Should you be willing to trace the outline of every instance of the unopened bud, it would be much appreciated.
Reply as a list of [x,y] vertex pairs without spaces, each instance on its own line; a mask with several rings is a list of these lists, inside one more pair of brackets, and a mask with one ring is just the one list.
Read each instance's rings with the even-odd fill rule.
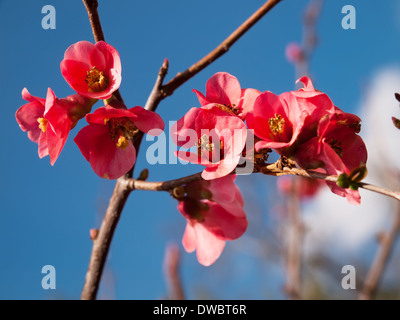
[[342,173],[344,174],[339,175],[336,182],[337,185],[342,188],[349,188],[350,184],[350,182],[349,178],[346,173]]
[[359,184],[357,182],[351,181],[350,184],[350,189],[354,191],[357,191],[359,187]]
[[348,176],[349,180],[355,182],[359,182],[363,180],[367,175],[368,172],[366,166],[361,166],[361,167],[354,169]]
[[99,231],[100,230],[96,229],[92,228],[94,229],[90,229],[90,239],[94,241],[94,239],[95,241],[98,235]]
[[181,186],[180,186],[173,188],[173,192],[172,192],[174,197],[178,199],[184,197],[186,192],[185,188]]
[[142,170],[137,180],[141,180],[144,181],[148,179],[149,174],[149,170],[146,168]]
[[400,129],[400,120],[394,117],[392,117],[392,119],[394,126],[398,129]]

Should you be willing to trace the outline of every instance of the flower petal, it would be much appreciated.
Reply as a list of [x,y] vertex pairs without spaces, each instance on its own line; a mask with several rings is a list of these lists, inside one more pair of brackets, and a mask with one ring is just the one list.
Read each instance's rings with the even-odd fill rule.
[[93,49],[95,45],[87,41],[80,41],[68,47],[64,54],[64,60],[71,60],[80,61],[85,63],[89,66],[89,60],[90,54]]
[[16,112],[15,117],[16,115],[16,120],[20,127],[22,131],[28,131],[28,137],[32,142],[38,143],[41,132],[38,122],[37,123],[38,118],[43,117],[44,109],[45,109],[44,104],[37,101],[35,101],[26,104],[20,107]]
[[138,117],[133,121],[135,125],[140,131],[154,135],[159,135],[163,131],[165,126],[164,122],[160,116],[156,112],[149,111],[140,106],[136,106],[128,110]]
[[209,79],[206,84],[206,95],[207,99],[211,102],[222,104],[228,106],[238,105],[241,94],[241,88],[239,82],[237,78],[225,72],[218,72]]
[[89,124],[93,124],[104,125],[109,119],[114,118],[119,118],[126,117],[134,121],[137,119],[137,115],[127,110],[114,108],[110,106],[106,105],[106,106],[96,109],[93,113],[89,114],[86,115],[86,120]]
[[238,107],[241,111],[240,115],[242,119],[245,119],[248,113],[252,113],[254,105],[256,98],[262,93],[258,90],[250,88],[247,89],[242,89],[241,92],[241,96],[240,101],[238,105]]
[[225,241],[217,237],[200,223],[196,223],[194,226],[194,230],[196,235],[196,252],[199,263],[205,266],[209,266],[217,260],[221,254],[225,246]]
[[196,144],[198,140],[198,136],[195,130],[195,126],[196,120],[199,114],[202,110],[199,108],[191,108],[185,115],[172,126],[171,131],[171,137],[174,143],[178,146],[182,146],[186,145],[188,148]]
[[190,220],[188,220],[186,226],[182,240],[182,242],[183,246],[188,253],[195,251],[197,242],[196,235],[195,231]]
[[78,146],[86,160],[90,162],[92,168],[97,175],[103,178],[111,179],[115,179],[120,177],[129,171],[134,165],[136,158],[136,152],[131,142],[129,142],[129,145],[124,149],[116,147],[116,142],[110,138],[107,127],[100,125],[89,125],[80,130],[74,140]]

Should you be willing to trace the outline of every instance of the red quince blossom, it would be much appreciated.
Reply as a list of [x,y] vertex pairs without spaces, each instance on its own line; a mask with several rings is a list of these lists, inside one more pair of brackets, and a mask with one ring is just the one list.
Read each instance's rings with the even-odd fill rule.
[[252,112],[247,115],[246,121],[249,128],[254,130],[254,134],[261,140],[255,143],[255,148],[258,152],[260,149],[269,148],[273,149],[278,153],[287,157],[292,156],[294,144],[300,133],[303,127],[305,119],[307,115],[305,111],[301,109],[296,97],[290,93],[284,93],[278,96],[271,92],[267,91],[260,94],[255,101]]
[[248,112],[250,112],[256,98],[261,92],[255,89],[247,88],[249,89],[242,89],[237,78],[225,72],[218,72],[209,79],[206,84],[206,96],[205,96],[197,90],[193,89],[197,96],[201,105],[204,106],[212,103],[216,103],[225,106],[227,111],[239,116],[244,120]]
[[230,175],[225,177],[208,181],[202,181],[191,183],[186,186],[186,193],[188,194],[179,200],[178,209],[187,220],[187,223],[182,241],[185,250],[190,253],[196,250],[198,260],[203,266],[208,266],[214,263],[221,254],[225,246],[226,240],[233,240],[238,238],[243,235],[247,228],[247,220],[245,212],[243,208],[244,204],[240,191],[234,182],[236,175]]
[[328,115],[335,114],[336,108],[328,95],[315,89],[309,77],[304,76],[296,81],[296,83],[303,82],[304,87],[296,91],[291,91],[290,93],[295,96],[299,107],[305,117],[304,124],[298,139],[297,144],[300,144],[316,136],[318,127],[321,119]]
[[28,138],[32,141],[38,144],[38,154],[41,159],[49,154],[51,166],[54,164],[62,150],[68,137],[70,130],[76,125],[77,121],[90,111],[95,101],[76,94],[58,100],[53,92],[49,87],[46,99],[32,96],[25,87],[22,91],[22,98],[30,102],[18,108],[16,115],[16,119],[21,129],[28,132]]
[[292,42],[286,46],[285,53],[286,58],[290,63],[295,64],[296,64],[303,60],[303,51],[301,47],[298,43]]
[[286,92],[278,96],[271,92],[267,91],[259,95],[255,101],[252,112],[248,114],[246,120],[249,128],[253,129],[256,136],[261,139],[255,146],[257,151],[264,148],[270,148],[275,150],[279,154],[289,157],[293,157],[299,144],[301,144],[316,136],[319,123],[321,118],[333,114],[335,110],[335,106],[329,97],[325,93],[315,90],[311,81],[308,77],[302,77],[297,82],[302,82],[305,87],[296,91]]
[[[329,116],[321,119],[318,130],[318,136],[311,139],[307,142],[300,146],[295,158],[298,164],[305,169],[317,168],[322,171],[330,175],[339,175],[343,173],[349,174],[353,170],[366,165],[367,159],[367,152],[366,147],[362,139],[358,134],[360,130],[360,120],[356,115],[345,113],[338,108],[335,108],[335,113]],[[352,204],[359,204],[361,200],[359,192],[354,190],[341,188],[332,182],[327,182],[332,192],[346,198]]]
[[85,158],[90,164],[95,173],[102,178],[113,179],[119,178],[133,167],[136,159],[136,150],[132,143],[132,139],[139,130],[152,135],[159,135],[164,128],[164,123],[160,116],[139,106],[128,109],[118,109],[107,105],[97,109],[94,113],[86,115],[86,120],[90,124],[80,130],[74,140]]
[[114,91],[119,88],[121,81],[121,64],[119,55],[116,49],[102,40],[94,44],[87,41],[80,41],[70,46],[66,51],[60,66],[62,74],[70,86],[78,93],[88,98],[101,99],[109,99]]
[[171,128],[171,133],[173,141],[179,146],[186,148],[196,147],[197,151],[196,153],[180,150],[175,153],[181,159],[196,164],[200,164],[206,167],[202,173],[202,177],[207,180],[218,178],[225,176],[232,172],[236,167],[239,162],[242,152],[246,143],[247,131],[244,123],[240,118],[221,109],[221,105],[212,103],[199,108],[193,108]]

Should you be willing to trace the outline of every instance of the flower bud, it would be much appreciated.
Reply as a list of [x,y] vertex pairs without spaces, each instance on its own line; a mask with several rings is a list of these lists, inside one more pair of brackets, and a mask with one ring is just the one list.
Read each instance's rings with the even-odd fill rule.
[[342,173],[344,174],[339,175],[336,182],[337,185],[342,188],[349,188],[350,184],[350,182],[349,178],[346,173]]

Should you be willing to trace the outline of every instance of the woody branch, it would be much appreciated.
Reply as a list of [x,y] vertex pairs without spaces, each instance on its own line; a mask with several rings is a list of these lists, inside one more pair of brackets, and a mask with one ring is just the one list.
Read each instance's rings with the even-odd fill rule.
[[[178,187],[193,182],[203,180],[201,176],[201,172],[197,173],[180,178],[166,181],[156,182],[151,182],[134,179],[127,179],[127,187],[131,190],[139,189],[137,190],[160,191],[169,191],[176,187]],[[264,174],[274,176],[289,175],[293,175],[322,180],[337,183],[338,176],[321,173],[310,170],[306,170],[295,167],[293,168],[285,167],[281,169],[274,163],[269,164],[253,173],[260,172]],[[367,183],[359,182],[359,188],[367,190],[393,198],[400,201],[400,191],[395,191]]]
[[[129,187],[133,172],[133,168],[128,174],[118,179],[117,181],[102,223],[97,238],[93,240],[93,246],[88,268],[83,289],[81,295],[81,299],[88,300],[92,300],[96,298],[97,293],[102,273],[111,242],[122,211],[131,191],[135,189]],[[217,47],[203,58],[184,71],[177,75],[165,85],[162,84],[168,68],[166,60],[161,68],[155,85],[146,104],[146,110],[155,111],[158,105],[163,99],[172,94],[180,86],[221,56],[228,51],[230,47],[267,13],[282,0],[269,0],[264,4]],[[97,0],[83,0],[91,25],[95,41],[105,40],[102,30],[100,20],[97,9],[98,4]],[[139,134],[135,139],[134,144],[138,151],[143,135]],[[115,96],[122,101],[122,99],[118,91]]]

